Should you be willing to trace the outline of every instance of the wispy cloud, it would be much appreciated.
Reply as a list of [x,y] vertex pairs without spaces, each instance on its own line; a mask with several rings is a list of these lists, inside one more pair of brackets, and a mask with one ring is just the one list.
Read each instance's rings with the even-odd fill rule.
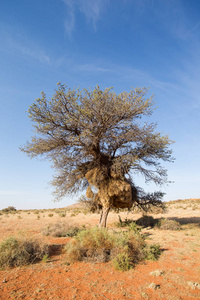
[[87,72],[112,72],[112,70],[103,66],[102,66],[95,64],[90,63],[86,64],[82,64],[76,67],[76,69],[79,69],[80,71]]
[[64,23],[65,29],[69,37],[70,36],[71,36],[73,30],[75,25],[75,10],[74,12],[75,8],[74,9],[75,0],[74,2],[71,0],[62,0],[65,4],[67,8],[67,13]]
[[9,54],[10,53],[23,56],[25,58],[30,58],[41,63],[44,63],[49,64],[50,62],[50,58],[42,48],[37,42],[32,40],[22,32],[9,27],[3,24],[0,24],[1,28],[0,33],[0,37],[1,51],[4,51]]
[[94,30],[96,30],[96,25],[98,21],[99,21],[109,2],[109,0],[62,0],[65,4],[67,13],[64,24],[65,26],[65,30],[70,37],[75,27],[76,19],[76,11],[80,12],[85,16],[87,21],[92,23]]

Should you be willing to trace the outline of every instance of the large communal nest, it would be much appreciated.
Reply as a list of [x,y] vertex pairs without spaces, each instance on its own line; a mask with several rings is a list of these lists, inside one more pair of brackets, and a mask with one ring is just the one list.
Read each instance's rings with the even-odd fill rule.
[[[123,179],[115,174],[112,176],[108,177],[106,172],[101,168],[96,167],[86,172],[85,177],[88,181],[90,185],[87,189],[86,194],[87,198],[93,199],[99,204],[106,208],[114,207],[117,208],[131,208],[137,196],[137,191],[128,181],[125,177]],[[93,186],[99,189],[96,195],[93,193],[90,186]]]

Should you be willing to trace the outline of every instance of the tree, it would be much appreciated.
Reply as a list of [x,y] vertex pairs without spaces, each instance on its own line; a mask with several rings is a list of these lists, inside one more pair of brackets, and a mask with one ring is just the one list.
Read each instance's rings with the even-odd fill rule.
[[[92,90],[67,89],[65,85],[59,83],[58,88],[52,98],[48,101],[43,91],[41,98],[37,99],[29,109],[29,116],[34,124],[36,135],[21,149],[31,157],[44,156],[52,161],[56,174],[52,182],[55,187],[55,195],[58,200],[68,194],[72,194],[87,188],[86,195],[91,198],[103,208],[99,223],[99,227],[105,227],[108,213],[111,207],[122,208],[131,208],[134,202],[147,208],[149,204],[161,205],[162,193],[146,194],[140,189],[135,186],[131,177],[138,172],[144,175],[146,181],[152,181],[160,185],[167,182],[167,172],[160,164],[160,160],[173,162],[172,153],[168,146],[173,142],[165,135],[155,132],[156,124],[152,123],[141,123],[142,116],[150,116],[154,109],[153,96],[147,98],[147,88],[137,88],[128,92],[123,92],[117,95],[112,88],[106,88],[103,92],[98,85]],[[93,187],[97,188],[97,193],[92,192]]]

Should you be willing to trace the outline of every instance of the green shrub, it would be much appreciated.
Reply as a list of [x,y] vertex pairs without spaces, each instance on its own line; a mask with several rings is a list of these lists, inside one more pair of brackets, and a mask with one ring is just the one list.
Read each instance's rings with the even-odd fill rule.
[[180,223],[174,220],[166,219],[160,219],[157,224],[156,227],[163,230],[180,230],[181,228],[181,227]]
[[15,267],[30,264],[42,259],[45,254],[48,254],[49,248],[48,250],[48,245],[46,245],[40,240],[32,238],[32,239],[10,237],[4,241],[0,244],[0,268],[11,267]]
[[150,260],[156,261],[160,257],[161,253],[160,245],[158,244],[153,244],[151,245],[147,245],[144,250],[145,255],[145,259]]
[[65,247],[66,253],[66,258],[68,263],[76,261],[80,261],[103,262],[112,261],[115,269],[125,271],[129,269],[134,267],[136,263],[137,263],[143,259],[150,259],[150,251],[153,257],[153,248],[148,248],[145,242],[144,238],[139,231],[132,230],[116,232],[110,232],[105,229],[96,228],[92,228],[92,229],[80,231]]
[[136,219],[136,224],[143,227],[154,227],[158,221],[151,216],[145,215],[142,216],[142,217],[137,220]]
[[44,254],[42,258],[42,262],[45,263],[47,263],[50,259],[49,254]]
[[48,215],[49,217],[53,217],[54,214],[50,213]]
[[131,263],[130,258],[127,252],[121,252],[123,253],[119,253],[113,260],[113,265],[116,270],[125,271],[129,270],[131,267]]
[[134,231],[134,232],[139,234],[141,232],[141,228],[137,226],[138,225],[134,222],[130,223],[128,226],[128,230],[133,231]]
[[120,228],[122,227],[126,227],[133,223],[134,223],[136,222],[131,219],[124,218],[126,219],[123,221],[122,220],[120,215],[118,215],[119,221],[120,222],[116,223],[116,226]]
[[47,227],[42,230],[42,233],[47,236],[60,237],[71,237],[76,235],[80,229],[75,224],[71,224],[66,222],[59,222],[59,221],[53,224],[48,225]]

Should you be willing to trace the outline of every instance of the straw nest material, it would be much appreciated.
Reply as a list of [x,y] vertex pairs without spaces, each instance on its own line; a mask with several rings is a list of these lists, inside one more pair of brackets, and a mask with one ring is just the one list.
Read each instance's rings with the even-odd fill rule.
[[135,193],[133,196],[134,190],[130,183],[129,183],[124,176],[124,180],[120,179],[116,176],[112,177],[108,177],[106,173],[101,169],[96,167],[96,168],[90,170],[85,174],[85,178],[88,180],[89,184],[98,188],[98,193],[96,194],[93,193],[90,186],[87,188],[86,195],[87,197],[92,199],[94,197],[102,206],[107,208],[111,207],[120,208],[130,208],[134,201],[137,194],[135,188]]

